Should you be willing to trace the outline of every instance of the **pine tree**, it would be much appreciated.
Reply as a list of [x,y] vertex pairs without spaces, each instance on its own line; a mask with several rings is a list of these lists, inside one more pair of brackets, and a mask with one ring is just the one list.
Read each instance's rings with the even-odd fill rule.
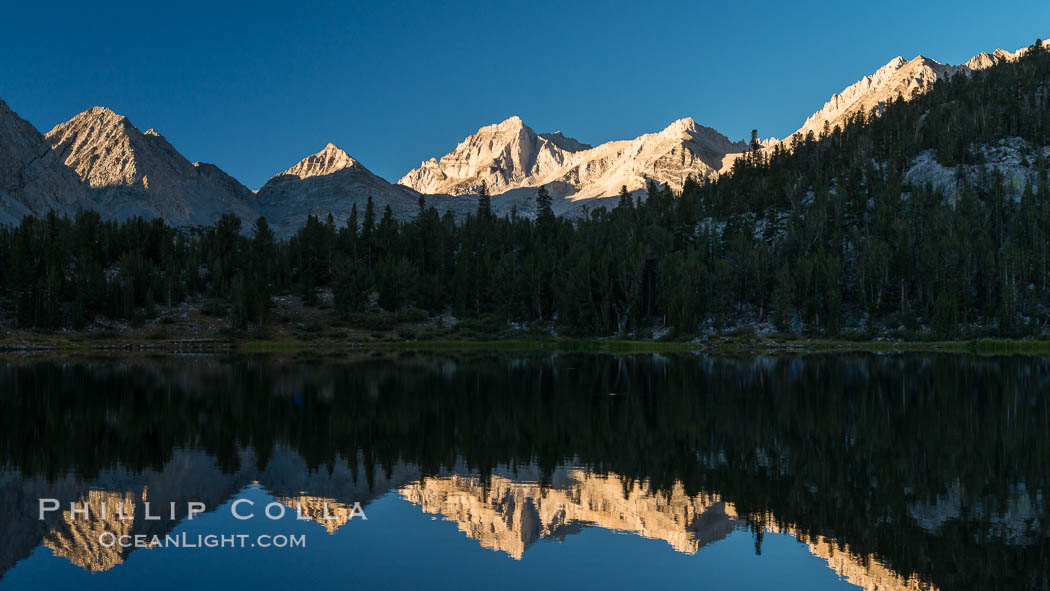
[[253,301],[250,310],[249,317],[262,325],[268,324],[269,312],[274,286],[274,262],[276,251],[273,232],[270,228],[265,217],[260,216],[253,225],[253,234],[250,257],[250,272],[249,279]]
[[487,220],[492,217],[491,201],[491,197],[488,190],[486,182],[483,180],[478,190],[478,201],[477,216],[479,220]]
[[552,199],[545,185],[538,188],[536,199],[537,207],[537,224],[542,227],[550,227],[554,222],[556,218],[552,207]]
[[366,261],[370,265],[375,262],[373,234],[375,229],[375,221],[376,217],[375,208],[372,197],[370,195],[367,200],[361,230],[361,243],[363,247]]

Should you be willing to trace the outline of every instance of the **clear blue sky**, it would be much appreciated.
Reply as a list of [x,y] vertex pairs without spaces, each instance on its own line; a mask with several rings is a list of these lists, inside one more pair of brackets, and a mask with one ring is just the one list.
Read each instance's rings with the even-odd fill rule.
[[620,2],[520,1],[505,4],[474,2],[146,2],[96,2],[32,1],[7,3],[0,21],[0,98],[43,131],[93,105],[103,105],[128,116],[139,129],[157,128],[189,159],[216,163],[252,188],[332,141],[391,182],[426,158],[441,156],[479,127],[517,114],[538,132],[560,130],[587,143],[632,138],[687,115],[738,140],[757,127],[763,137],[791,133],[831,95],[900,54],[909,59],[920,53],[943,62],[959,63],[981,50],[1014,49],[1050,35],[1050,2],[1032,0],[840,3],[823,1]]

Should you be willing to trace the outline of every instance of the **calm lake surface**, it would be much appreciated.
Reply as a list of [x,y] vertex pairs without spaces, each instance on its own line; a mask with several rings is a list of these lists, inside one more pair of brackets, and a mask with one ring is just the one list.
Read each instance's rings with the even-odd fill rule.
[[0,361],[0,589],[232,589],[236,588],[471,589],[621,588],[946,590],[950,589],[1050,589],[1050,359],[922,354],[735,358],[650,355],[374,355],[318,357],[186,357]]

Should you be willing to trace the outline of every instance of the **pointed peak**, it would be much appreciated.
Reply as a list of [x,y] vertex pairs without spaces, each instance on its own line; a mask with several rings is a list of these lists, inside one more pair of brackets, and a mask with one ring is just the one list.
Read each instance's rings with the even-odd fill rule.
[[880,73],[893,72],[900,69],[909,62],[901,56],[897,56],[878,69],[873,76],[877,77]]
[[120,121],[121,120],[127,120],[126,116],[117,113],[108,107],[100,106],[94,106],[77,115],[74,119],[89,117]]
[[345,151],[333,143],[329,142],[322,150],[313,156],[323,156],[333,160],[333,162],[341,163],[345,163],[346,166],[353,166],[358,162]]
[[342,170],[354,167],[360,167],[360,164],[347,153],[330,141],[322,150],[305,158],[291,168],[276,177],[290,175],[303,179],[311,177],[328,175]]
[[130,128],[134,128],[129,119],[125,116],[117,113],[108,107],[98,106],[94,106],[79,113],[67,121],[56,125],[47,135],[49,136],[61,130],[79,129],[100,123],[104,126],[122,127],[126,131]]
[[912,64],[917,64],[929,66],[942,66],[941,62],[931,58],[929,58],[919,53],[913,60],[907,63]]
[[144,135],[146,135],[158,137],[164,137],[154,128],[150,128],[144,132]]
[[966,62],[965,67],[971,70],[981,70],[995,65],[1001,62],[1003,59],[1002,55],[997,51],[995,55],[989,54],[988,52],[982,51],[974,56]]
[[532,131],[522,120],[521,118],[515,115],[508,118],[498,123],[488,125],[481,127],[475,135],[482,133],[497,133],[501,132],[516,133],[526,130]]
[[522,120],[518,115],[514,115],[497,124],[499,128],[519,128],[525,126]]
[[662,135],[668,136],[683,137],[692,136],[700,127],[692,117],[685,117],[676,120],[661,131]]
[[98,106],[96,105],[82,112],[86,114],[100,115],[104,114],[117,115],[112,109],[104,106]]
[[58,124],[44,135],[53,142],[57,138],[70,134],[95,133],[90,130],[108,129],[124,135],[134,135],[141,133],[126,116],[117,113],[107,107],[95,106],[79,113],[67,121]]

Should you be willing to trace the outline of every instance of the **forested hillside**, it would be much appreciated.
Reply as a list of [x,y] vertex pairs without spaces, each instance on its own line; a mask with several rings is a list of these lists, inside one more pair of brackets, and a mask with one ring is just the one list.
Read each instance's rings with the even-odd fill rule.
[[[346,322],[360,321],[363,316],[409,310],[481,319],[490,327],[527,326],[552,328],[561,334],[646,336],[655,330],[681,336],[743,326],[805,334],[921,336],[1025,335],[1043,332],[1050,317],[1050,207],[1047,171],[1050,140],[1050,52],[1037,45],[1019,60],[937,83],[928,94],[887,105],[879,118],[854,117],[845,128],[792,139],[790,149],[759,150],[738,161],[732,173],[709,185],[688,181],[680,195],[652,186],[645,200],[622,196],[617,207],[572,220],[555,217],[545,191],[540,193],[538,217],[496,216],[483,189],[475,213],[460,224],[421,201],[418,217],[402,223],[370,206],[341,220],[311,218],[289,241],[278,241],[263,218],[244,236],[240,220],[230,214],[208,229],[175,229],[157,221],[108,222],[87,211],[70,220],[53,215],[0,230],[0,284],[5,327],[54,329],[86,327],[97,317],[141,319],[156,315],[159,308],[190,300],[227,311],[234,330],[267,324],[270,297],[293,292],[311,306],[332,295],[331,313]],[[1005,140],[1016,161],[1009,170],[988,161],[990,150]],[[918,160],[935,165],[916,170]]]

